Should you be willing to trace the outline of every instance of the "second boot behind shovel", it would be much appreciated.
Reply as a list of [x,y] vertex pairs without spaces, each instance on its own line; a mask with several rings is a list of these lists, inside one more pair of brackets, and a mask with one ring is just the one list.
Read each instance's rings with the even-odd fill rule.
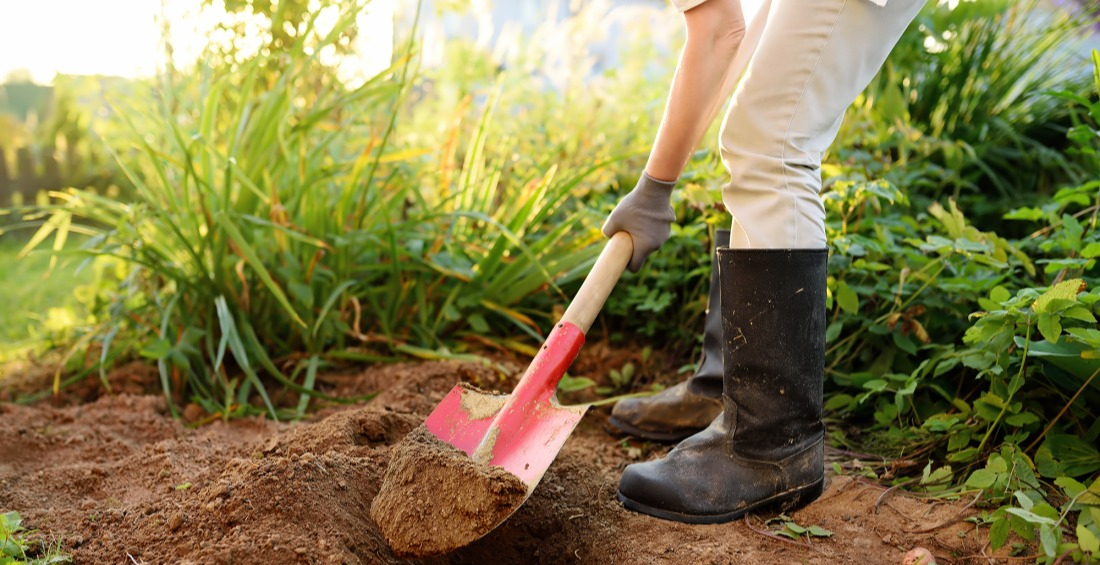
[[[695,373],[686,380],[648,397],[623,399],[616,403],[612,411],[609,423],[619,430],[633,436],[654,441],[671,442],[679,441],[706,428],[722,409],[721,401],[723,365],[720,290],[717,259],[712,251],[710,256],[712,265],[704,329],[702,357]],[[729,245],[730,230],[717,230],[715,237],[715,250]]]

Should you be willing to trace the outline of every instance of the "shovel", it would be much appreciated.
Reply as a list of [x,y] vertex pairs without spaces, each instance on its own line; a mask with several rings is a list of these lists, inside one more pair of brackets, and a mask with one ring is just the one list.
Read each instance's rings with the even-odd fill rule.
[[[556,387],[585,341],[585,335],[623,271],[633,252],[633,244],[628,232],[618,232],[608,241],[576,296],[552,331],[510,395],[490,394],[459,385],[455,386],[427,418],[425,425],[437,438],[463,451],[478,463],[500,467],[519,478],[527,486],[527,497],[532,492],[587,409],[589,405],[563,406],[557,402]],[[509,516],[504,514],[498,524]]]

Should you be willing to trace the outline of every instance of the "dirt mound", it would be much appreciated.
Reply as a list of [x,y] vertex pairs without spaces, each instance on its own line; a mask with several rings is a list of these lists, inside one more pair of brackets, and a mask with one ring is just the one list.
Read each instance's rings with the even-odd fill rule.
[[983,562],[984,533],[964,523],[966,501],[932,503],[909,497],[853,477],[833,477],[821,500],[789,516],[803,526],[818,525],[834,532],[833,537],[794,541],[776,536],[765,515],[721,525],[694,526],[658,520],[625,510],[614,498],[618,477],[626,463],[661,455],[667,448],[607,435],[605,410],[590,411],[527,501],[503,524],[478,541],[441,557],[404,561],[390,549],[368,511],[391,459],[391,448],[416,427],[459,379],[485,388],[509,391],[515,378],[475,364],[425,363],[396,365],[325,377],[343,394],[380,394],[362,406],[328,409],[319,421],[290,425],[261,419],[213,423],[193,429],[171,419],[158,396],[104,396],[91,403],[65,407],[0,405],[0,511],[15,510],[47,540],[59,540],[76,563],[513,563],[899,563],[905,550],[918,545],[928,547],[941,563]]
[[427,556],[443,554],[467,545],[488,532],[517,508],[526,498],[527,488],[519,478],[500,468],[477,463],[464,452],[438,439],[425,426],[419,426],[394,448],[380,493],[371,503],[371,517],[379,526],[390,546],[400,555]]

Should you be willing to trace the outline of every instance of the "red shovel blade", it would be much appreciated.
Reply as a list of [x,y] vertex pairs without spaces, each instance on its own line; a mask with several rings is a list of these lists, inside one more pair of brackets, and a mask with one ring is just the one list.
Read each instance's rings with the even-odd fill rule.
[[503,395],[482,392],[460,384],[453,388],[427,419],[425,425],[436,437],[465,452],[477,461],[500,467],[517,476],[527,487],[528,495],[534,489],[587,409],[588,405],[562,406],[556,401],[556,387],[584,343],[584,333],[570,322],[562,322],[555,327],[511,394]]

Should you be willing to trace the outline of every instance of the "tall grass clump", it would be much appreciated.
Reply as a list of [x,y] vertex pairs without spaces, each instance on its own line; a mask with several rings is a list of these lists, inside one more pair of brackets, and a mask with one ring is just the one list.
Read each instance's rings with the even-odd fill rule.
[[433,357],[460,355],[465,340],[507,348],[513,335],[539,336],[549,312],[522,312],[515,307],[522,298],[579,275],[597,251],[589,246],[601,236],[578,224],[581,215],[562,210],[561,202],[596,165],[565,170],[547,161],[544,167],[510,171],[507,160],[486,155],[495,106],[483,106],[461,162],[447,176],[430,173],[439,162],[437,145],[420,146],[396,140],[399,111],[417,80],[415,55],[407,48],[392,67],[354,89],[337,81],[318,55],[353,26],[359,3],[341,3],[340,16],[331,29],[317,30],[315,14],[289,50],[202,64],[182,73],[166,73],[149,95],[118,106],[131,132],[114,150],[137,146],[139,155],[119,160],[135,187],[135,198],[122,201],[80,190],[60,191],[28,248],[78,229],[91,237],[78,253],[125,266],[119,276],[88,292],[99,312],[73,348],[74,357],[91,360],[102,372],[122,358],[138,354],[156,361],[171,406],[189,400],[225,417],[262,406],[274,416],[288,409],[300,416],[311,398],[324,395],[317,382],[317,372],[334,359],[386,360],[400,354]]
[[1066,90],[1081,94],[1089,91],[1088,62],[1079,42],[1095,20],[1035,1],[994,0],[990,1],[930,2],[903,36],[881,72],[852,111],[856,114],[866,111],[882,135],[875,144],[891,147],[888,158],[906,165],[926,166],[927,178],[914,189],[922,197],[937,200],[948,196],[965,203],[984,228],[1002,227],[996,220],[1002,199],[1030,201],[1053,192],[1061,183],[1080,181],[1086,173],[1083,162],[1067,153],[1066,131],[1071,124],[1071,109],[1053,93]]

